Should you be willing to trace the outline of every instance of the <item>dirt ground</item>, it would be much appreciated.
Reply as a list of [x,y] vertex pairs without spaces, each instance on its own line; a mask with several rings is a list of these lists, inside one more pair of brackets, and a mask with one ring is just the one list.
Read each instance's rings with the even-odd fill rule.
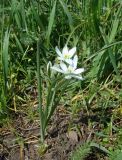
[[0,128],[0,160],[7,160],[5,159],[12,160],[41,160],[39,159],[46,160],[60,160],[67,159],[71,152],[79,142],[77,133],[74,130],[74,138],[73,135],[68,136],[68,131],[69,119],[70,119],[69,115],[64,114],[60,115],[57,113],[51,121],[49,126],[48,129],[45,142],[47,143],[48,147],[46,153],[41,158],[38,152],[38,147],[40,134],[39,133],[40,130],[39,125],[39,121],[35,120],[32,122],[27,119],[27,117],[22,114],[16,115],[16,119],[14,116],[14,123],[10,125],[9,123],[9,129],[8,127]]
[[[92,115],[89,118],[84,112],[80,112],[76,117],[72,118],[70,113],[69,115],[63,108],[59,110],[60,109],[58,109],[52,118],[48,127],[45,142],[48,146],[46,151],[43,156],[40,156],[38,149],[40,135],[39,132],[40,130],[39,125],[39,121],[38,119],[32,120],[28,119],[27,115],[23,113],[16,113],[11,122],[3,127],[1,125],[0,132],[0,160],[69,160],[71,155],[71,152],[77,147],[85,142],[89,140],[95,139],[94,132],[98,131],[100,129],[99,120],[99,115],[96,116]],[[87,157],[86,156],[86,160],[98,160],[98,158],[94,152]],[[95,123],[94,128],[89,127],[88,124],[88,119],[90,118],[95,120],[94,125]]]

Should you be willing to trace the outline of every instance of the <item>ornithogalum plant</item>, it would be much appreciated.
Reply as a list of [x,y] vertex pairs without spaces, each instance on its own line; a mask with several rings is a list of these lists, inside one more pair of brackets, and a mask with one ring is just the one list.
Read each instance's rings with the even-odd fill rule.
[[58,56],[56,59],[57,61],[58,59],[58,63],[55,63],[53,66],[51,62],[50,61],[47,65],[47,81],[46,85],[47,89],[47,94],[45,98],[46,100],[46,104],[42,105],[42,91],[43,93],[42,86],[42,79],[43,75],[40,74],[40,55],[39,57],[40,51],[39,49],[40,45],[38,41],[37,50],[37,70],[38,88],[38,97],[39,105],[40,121],[40,125],[41,141],[43,145],[45,136],[46,128],[50,119],[59,103],[61,97],[66,90],[68,86],[74,83],[74,79],[83,80],[81,73],[84,72],[84,68],[79,68],[77,69],[78,56],[75,54],[76,50],[76,47],[73,48],[69,50],[67,46],[65,44],[65,46],[62,51],[62,53],[56,46],[56,52]]

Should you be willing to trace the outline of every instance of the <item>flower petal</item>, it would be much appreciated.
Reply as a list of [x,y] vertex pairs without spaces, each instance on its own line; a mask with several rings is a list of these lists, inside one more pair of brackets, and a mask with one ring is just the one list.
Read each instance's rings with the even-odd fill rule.
[[65,59],[65,62],[71,65],[72,65],[72,59]]
[[69,75],[64,77],[66,78],[64,79],[71,79],[73,77]]
[[77,67],[78,57],[79,56],[75,55],[73,61],[73,68],[76,69]]
[[66,64],[62,63],[60,63],[60,65],[61,69],[65,72],[62,73],[67,72],[67,68]]
[[61,52],[56,45],[55,49],[57,54],[61,57],[62,57],[62,53]]
[[68,54],[68,49],[67,45],[65,45],[62,51],[62,55],[64,56],[64,55]]
[[61,73],[64,73],[64,71],[57,67],[53,66],[52,68],[51,66],[51,69]]
[[70,58],[74,55],[76,51],[76,47],[75,47],[71,49],[70,49],[68,53],[70,57]]
[[80,69],[76,69],[74,72],[74,74],[79,74],[83,72],[84,72],[84,68],[78,68]]
[[72,75],[72,77],[80,80],[83,80],[83,78],[84,77],[80,76],[76,75],[78,76]]

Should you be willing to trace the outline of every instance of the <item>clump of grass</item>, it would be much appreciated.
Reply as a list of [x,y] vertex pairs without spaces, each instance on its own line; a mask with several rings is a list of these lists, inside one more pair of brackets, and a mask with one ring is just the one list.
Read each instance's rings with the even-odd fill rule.
[[121,160],[122,158],[122,146],[121,149],[117,149],[110,154],[109,156],[109,160]]
[[84,160],[84,158],[86,158],[91,152],[90,144],[88,143],[84,143],[84,144],[79,146],[74,152],[72,152],[70,159],[71,160]]
[[4,39],[2,44],[0,45],[3,45],[1,51],[1,57],[0,55],[1,59],[1,68],[0,70],[1,74],[0,81],[1,79],[0,88],[0,100],[1,98],[0,107],[0,112],[7,112],[7,106],[6,108],[7,100],[7,88],[8,76],[9,66],[8,68],[9,62],[8,50],[9,44],[9,34],[8,29],[5,33]]

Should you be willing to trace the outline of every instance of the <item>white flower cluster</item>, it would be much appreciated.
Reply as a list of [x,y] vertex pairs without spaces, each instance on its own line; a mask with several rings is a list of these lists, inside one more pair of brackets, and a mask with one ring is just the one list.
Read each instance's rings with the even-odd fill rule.
[[82,72],[84,72],[84,68],[81,68],[77,69],[78,56],[76,54],[75,56],[76,48],[76,47],[73,48],[69,50],[67,46],[66,44],[65,46],[62,50],[62,53],[58,48],[57,46],[56,48],[56,52],[58,55],[57,60],[58,58],[59,64],[56,64],[50,68],[52,69],[63,74],[64,74],[65,78],[68,79],[75,78],[81,80],[83,80],[83,77],[81,75]]

